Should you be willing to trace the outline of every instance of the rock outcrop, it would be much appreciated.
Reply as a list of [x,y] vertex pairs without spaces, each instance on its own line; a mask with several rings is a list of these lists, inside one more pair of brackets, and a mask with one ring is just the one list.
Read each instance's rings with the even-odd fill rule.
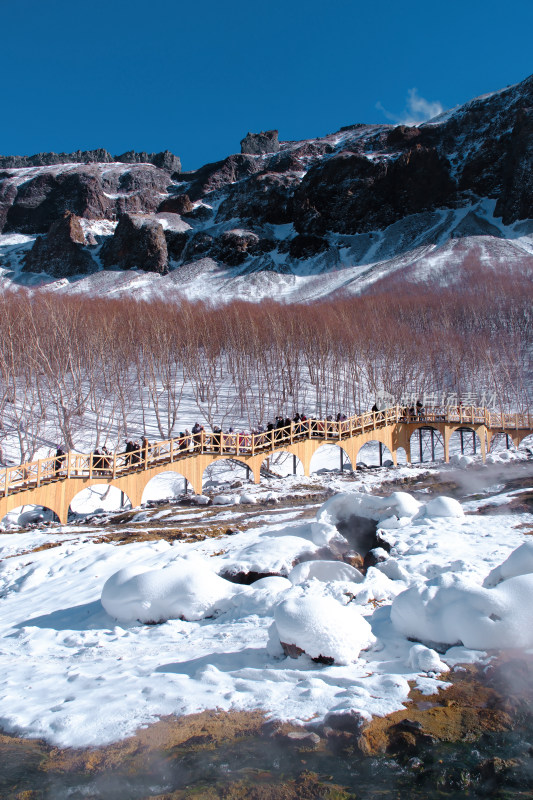
[[321,235],[328,231],[353,234],[386,227],[405,216],[449,203],[454,198],[455,184],[451,177],[449,162],[435,150],[416,145],[393,160],[345,151],[337,154],[310,169],[295,192],[294,203],[295,228],[300,232]]
[[248,133],[244,139],[240,141],[242,154],[259,155],[269,153],[279,152],[280,146],[278,139],[278,130],[271,130],[266,132],[254,133]]
[[48,275],[58,278],[72,277],[78,274],[85,274],[96,270],[97,266],[91,255],[85,248],[86,241],[79,217],[67,210],[62,217],[54,222],[45,236],[39,236],[24,260],[23,271],[40,273],[45,271]]
[[100,163],[111,163],[114,159],[105,149],[97,149],[90,151],[76,151],[72,153],[58,153],[50,152],[40,153],[30,156],[0,156],[0,168],[22,168],[77,163],[81,164]]
[[53,222],[61,217],[66,210],[78,216],[90,219],[102,219],[110,216],[110,204],[103,191],[101,181],[97,175],[80,170],[76,172],[68,172],[57,174],[49,172],[41,173],[19,186],[13,204],[7,212],[6,230],[27,233],[43,233],[48,231]]
[[159,168],[164,170],[169,173],[181,173],[181,159],[167,150],[159,153],[153,153],[130,151],[114,157],[114,160],[118,162],[135,164],[142,163],[150,163]]
[[115,156],[110,155],[104,148],[90,151],[76,151],[72,153],[56,153],[52,152],[40,153],[30,156],[0,156],[0,169],[13,168],[23,168],[67,164],[83,164],[119,162],[126,163],[150,163],[170,173],[181,172],[181,162],[179,158],[167,150],[159,153],[151,153],[131,151]]
[[164,274],[168,271],[168,250],[163,227],[155,220],[141,216],[137,217],[129,214],[123,214],[120,218],[113,237],[103,245],[100,256],[103,264],[106,268],[119,267],[123,269],[137,269]]

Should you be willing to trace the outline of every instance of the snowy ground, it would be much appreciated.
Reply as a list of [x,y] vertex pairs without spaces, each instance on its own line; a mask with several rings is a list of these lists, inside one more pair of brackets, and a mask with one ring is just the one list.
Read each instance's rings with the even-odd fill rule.
[[[183,506],[140,510],[128,524],[132,542],[121,545],[97,541],[107,529],[95,522],[0,534],[0,680],[1,728],[30,737],[42,737],[62,747],[101,744],[123,738],[165,714],[186,714],[206,709],[264,709],[269,716],[317,725],[332,715],[382,715],[402,707],[413,679],[424,692],[433,692],[445,667],[487,657],[485,650],[466,648],[449,639],[435,650],[436,636],[407,634],[390,620],[395,597],[409,588],[412,602],[427,611],[423,593],[436,594],[426,580],[477,588],[482,615],[493,593],[511,584],[508,579],[494,588],[482,588],[483,581],[513,550],[527,542],[533,529],[533,514],[510,512],[505,504],[518,495],[493,484],[463,503],[465,514],[453,503],[422,506],[423,494],[414,501],[402,494],[379,500],[381,482],[420,474],[422,468],[404,467],[350,474],[331,473],[307,479],[299,476],[231,488],[228,475],[213,481],[211,495],[231,505]],[[353,511],[377,520],[392,548],[388,558],[359,577],[340,556],[345,548],[339,529]],[[235,532],[197,541],[136,541],[144,531],[170,525],[177,529],[206,524]],[[465,481],[489,484],[517,465],[500,462],[490,467],[463,464]],[[295,659],[283,655],[279,639],[293,636],[293,644],[311,653],[336,658],[332,665],[317,663],[304,654]],[[279,574],[254,586],[239,585],[220,577],[245,571]],[[506,601],[518,629],[532,630],[530,606],[513,604],[512,597]],[[325,487],[333,495],[324,505],[304,498]],[[101,604],[102,589],[112,574],[130,568],[108,585]],[[476,509],[492,504],[498,513],[480,515]],[[516,566],[492,577],[516,575]],[[531,470],[524,453],[518,467]],[[138,618],[161,624],[140,624]]]

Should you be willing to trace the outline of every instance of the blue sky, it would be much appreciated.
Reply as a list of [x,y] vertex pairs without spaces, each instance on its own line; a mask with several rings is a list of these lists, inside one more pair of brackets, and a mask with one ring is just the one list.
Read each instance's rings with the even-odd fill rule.
[[533,27],[533,1],[449,0],[390,2],[271,0],[265,3],[240,0],[189,2],[163,0],[153,3],[130,0],[92,0],[84,5],[63,0],[0,0],[0,66],[2,76],[0,154],[30,154],[41,151],[105,148],[116,155],[130,149],[153,151],[168,149],[179,155],[186,170],[240,151],[239,141],[247,132],[279,128],[280,139],[296,139],[322,135],[354,122],[384,122],[410,118],[416,106],[420,117],[434,109],[452,107],[475,96],[520,81],[532,73],[531,42]]

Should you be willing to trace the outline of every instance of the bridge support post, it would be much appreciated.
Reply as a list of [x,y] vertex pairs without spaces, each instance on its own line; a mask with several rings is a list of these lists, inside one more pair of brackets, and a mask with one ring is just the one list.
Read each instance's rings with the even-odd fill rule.
[[434,463],[435,459],[435,432],[433,428],[431,428],[431,446],[432,460]]
[[445,463],[449,463],[450,458],[449,453],[449,449],[451,433],[447,425],[444,425],[444,437],[443,435],[444,442],[444,457]]

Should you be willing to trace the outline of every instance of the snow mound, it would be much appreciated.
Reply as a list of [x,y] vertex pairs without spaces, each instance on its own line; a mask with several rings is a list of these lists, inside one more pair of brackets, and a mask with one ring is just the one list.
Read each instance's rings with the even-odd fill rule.
[[214,497],[212,501],[213,505],[231,505],[238,504],[239,500],[238,496],[221,494]]
[[256,500],[255,496],[250,493],[242,493],[239,499],[239,503],[242,504],[256,504],[257,500]]
[[408,493],[402,492],[395,492],[386,498],[359,492],[337,494],[326,501],[317,513],[317,521],[333,525],[345,522],[354,516],[369,518],[375,521],[388,520],[392,517],[413,517],[420,510],[420,503]]
[[346,552],[349,548],[349,544],[345,538],[339,532],[336,527],[330,524],[319,522],[308,522],[298,525],[285,528],[279,531],[278,535],[288,535],[300,537],[309,541],[319,547],[333,547],[340,552]]
[[308,540],[298,536],[286,535],[288,536],[264,536],[260,540],[237,551],[232,552],[221,558],[219,571],[230,575],[253,572],[260,573],[275,573],[286,577],[296,562],[313,556],[319,548]]
[[420,641],[446,643],[452,645],[462,643],[465,647],[480,650],[533,647],[533,575],[529,574],[511,578],[490,589],[473,584],[455,574],[447,573],[426,583],[409,588],[394,599],[391,609],[391,619],[394,626],[400,633]]
[[503,563],[493,569],[485,579],[482,586],[489,588],[494,587],[503,581],[516,576],[533,573],[533,542],[526,542],[515,549]]
[[375,641],[370,625],[353,604],[343,605],[333,598],[316,595],[305,596],[295,595],[284,600],[276,607],[274,616],[277,632],[281,642],[298,647],[312,658],[330,658],[339,664],[348,664],[358,659],[360,651],[367,648]]
[[122,622],[160,623],[172,619],[198,620],[211,616],[222,608],[237,593],[243,591],[243,587],[235,585],[219,576],[197,561],[181,559],[161,569],[144,571],[139,567],[127,567],[113,574],[104,585],[101,596],[102,606],[109,615]]
[[449,671],[449,667],[442,661],[436,651],[421,644],[417,644],[412,646],[409,652],[408,663],[416,672],[431,672],[440,673]]
[[348,564],[338,561],[315,560],[301,563],[292,569],[288,576],[289,581],[293,584],[300,584],[311,579],[315,579],[323,582],[338,581],[345,581],[357,583],[361,583],[365,578],[360,571]]
[[204,506],[209,504],[210,500],[211,499],[207,496],[203,495],[199,494],[201,495],[193,495],[191,498],[192,502],[193,502],[198,505]]
[[444,496],[439,496],[430,501],[421,509],[421,513],[430,518],[435,517],[441,518],[442,517],[456,518],[464,516],[464,511],[460,503],[455,499]]

